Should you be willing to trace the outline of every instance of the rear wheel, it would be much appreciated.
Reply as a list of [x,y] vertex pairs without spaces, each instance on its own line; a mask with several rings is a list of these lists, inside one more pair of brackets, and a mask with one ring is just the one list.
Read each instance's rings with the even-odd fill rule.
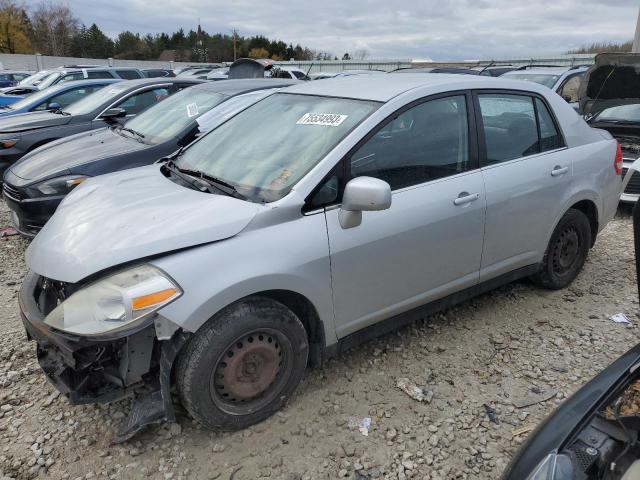
[[561,219],[552,235],[539,272],[532,276],[534,283],[549,289],[560,289],[569,285],[576,277],[583,267],[586,260],[591,243],[591,229],[589,221],[584,213],[575,209],[570,209]]
[[216,430],[234,430],[244,428],[265,419],[282,407],[302,379],[307,362],[308,342],[304,326],[291,310],[280,303],[263,297],[254,297],[228,307],[213,318],[194,336],[178,361],[176,382],[184,405],[194,419],[208,428]]

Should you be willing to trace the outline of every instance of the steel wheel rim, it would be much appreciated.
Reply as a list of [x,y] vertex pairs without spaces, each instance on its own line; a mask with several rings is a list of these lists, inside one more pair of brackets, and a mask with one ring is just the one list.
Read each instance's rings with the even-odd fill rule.
[[237,415],[253,413],[263,408],[276,398],[292,372],[293,348],[288,338],[277,329],[257,329],[241,335],[231,342],[217,360],[212,371],[210,381],[210,395],[215,405],[226,413]]
[[564,275],[572,270],[579,260],[582,243],[582,238],[576,227],[568,227],[560,234],[554,245],[552,258],[553,264],[553,271],[558,275]]

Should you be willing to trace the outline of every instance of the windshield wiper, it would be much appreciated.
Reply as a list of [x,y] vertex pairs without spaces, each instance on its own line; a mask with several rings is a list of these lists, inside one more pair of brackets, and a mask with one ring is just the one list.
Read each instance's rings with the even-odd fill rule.
[[145,138],[145,135],[132,129],[127,127],[122,126],[117,129],[120,131],[124,131],[129,133],[133,135],[136,139],[142,143],[145,143],[141,140]]
[[176,170],[181,173],[200,180],[206,182],[208,185],[225,194],[242,200],[247,200],[247,197],[237,191],[236,187],[229,183],[223,180],[205,173],[205,172],[198,170],[193,170],[181,168],[176,165],[174,161],[170,161],[165,165],[172,171]]

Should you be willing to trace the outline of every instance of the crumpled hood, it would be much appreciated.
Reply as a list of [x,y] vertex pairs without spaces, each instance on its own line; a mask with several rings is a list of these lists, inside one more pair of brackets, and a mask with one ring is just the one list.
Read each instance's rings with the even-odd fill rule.
[[607,108],[628,104],[640,104],[640,54],[624,53],[604,53],[596,56],[595,63],[587,72],[581,84],[579,96],[580,112],[594,115]]
[[29,268],[38,274],[60,281],[75,283],[96,272],[134,260],[231,237],[243,231],[262,206],[226,196],[200,192],[175,184],[160,172],[160,166],[156,164],[89,179],[67,196],[56,212],[27,248],[26,259]]
[[35,129],[63,125],[69,123],[72,117],[71,115],[56,114],[49,112],[32,112],[28,113],[13,115],[4,117],[0,117],[0,133],[9,133],[20,132]]
[[26,184],[42,180],[56,174],[63,174],[72,168],[104,158],[131,152],[150,147],[131,138],[126,138],[107,128],[84,132],[48,143],[29,153],[16,162],[11,168],[12,173],[23,180],[27,180]]

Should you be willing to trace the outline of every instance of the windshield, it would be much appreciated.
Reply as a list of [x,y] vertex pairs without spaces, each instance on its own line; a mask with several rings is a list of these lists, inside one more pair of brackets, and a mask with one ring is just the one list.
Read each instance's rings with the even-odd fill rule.
[[12,104],[7,106],[10,109],[19,109],[31,107],[33,105],[37,105],[41,102],[52,96],[54,92],[58,92],[59,88],[57,85],[53,87],[39,91],[27,96],[20,100]]
[[84,115],[92,112],[108,101],[118,98],[123,92],[131,87],[124,82],[123,84],[118,83],[107,86],[93,93],[74,103],[65,109],[66,112],[72,115]]
[[145,141],[152,143],[160,143],[174,137],[198,117],[223,101],[225,97],[221,94],[203,90],[192,91],[187,88],[155,105],[143,112],[126,123],[126,127],[144,135]]
[[630,104],[628,105],[622,105],[606,108],[595,117],[594,121],[611,121],[634,122],[640,122],[640,104]]
[[179,168],[200,171],[232,185],[243,195],[255,201],[275,201],[285,196],[295,184],[356,126],[379,106],[376,102],[304,95],[276,93],[246,109],[206,135],[186,149],[176,163]]
[[50,72],[41,79],[37,85],[38,89],[42,90],[52,85],[62,74],[61,72]]
[[511,79],[528,81],[540,84],[545,86],[552,89],[560,77],[559,75],[544,74],[526,73],[518,73],[516,74],[508,73],[503,76],[505,78]]
[[29,86],[33,85],[40,80],[50,74],[50,72],[45,71],[41,71],[29,76],[25,78],[19,82],[18,83],[19,86]]

